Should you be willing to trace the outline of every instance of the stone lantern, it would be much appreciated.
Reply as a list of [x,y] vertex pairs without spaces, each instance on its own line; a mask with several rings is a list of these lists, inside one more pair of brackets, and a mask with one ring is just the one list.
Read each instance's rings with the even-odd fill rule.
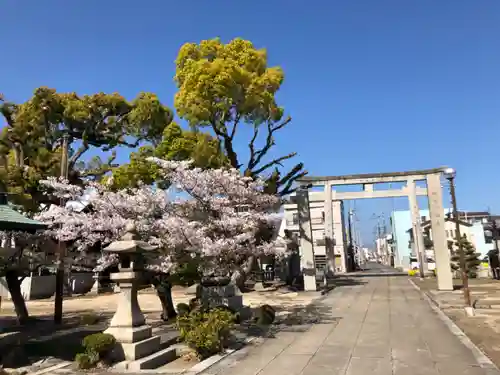
[[138,303],[137,293],[143,279],[144,269],[144,253],[156,250],[156,248],[143,241],[138,241],[133,224],[126,227],[126,234],[119,240],[112,243],[102,250],[109,253],[117,254],[119,258],[119,272],[111,274],[111,279],[118,283],[120,287],[117,309],[106,332],[114,336],[121,349],[117,351],[116,360],[134,361],[147,356],[160,350],[160,336],[152,336],[152,328],[145,323],[145,318]]

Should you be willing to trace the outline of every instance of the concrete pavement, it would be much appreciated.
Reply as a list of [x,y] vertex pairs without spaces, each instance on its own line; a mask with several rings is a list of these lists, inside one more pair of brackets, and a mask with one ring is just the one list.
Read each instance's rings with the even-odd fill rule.
[[291,326],[257,346],[228,357],[202,374],[208,375],[227,375],[231,374],[246,375],[367,375],[437,375],[500,375],[498,369],[481,367],[471,351],[454,335],[418,291],[413,288],[406,277],[381,276],[355,278],[337,288],[316,306],[321,313],[321,321],[312,325],[304,332]]

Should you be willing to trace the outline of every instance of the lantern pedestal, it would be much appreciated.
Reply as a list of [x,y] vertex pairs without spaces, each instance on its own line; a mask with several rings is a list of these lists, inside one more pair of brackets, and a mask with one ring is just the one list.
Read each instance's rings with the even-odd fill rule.
[[[113,335],[121,347],[123,354],[123,359],[133,361],[142,358],[159,350],[160,348],[160,336],[152,336],[152,330],[150,326],[145,323],[145,319],[138,303],[137,295],[138,287],[138,281],[141,275],[139,272],[121,270],[121,272],[111,275],[111,279],[120,284],[120,292],[118,295],[118,302],[117,309],[110,323],[109,328],[104,332]],[[122,353],[116,353],[121,356]]]
[[154,250],[149,244],[135,239],[135,235],[131,227],[120,241],[112,242],[104,251],[117,254],[120,260],[118,273],[111,274],[111,279],[120,286],[120,292],[117,296],[118,300],[117,308],[108,328],[105,332],[114,336],[117,342],[117,346],[113,353],[114,359],[122,362],[119,367],[124,367],[131,370],[153,369],[163,365],[175,359],[177,354],[175,348],[162,349],[160,336],[153,336],[151,327],[146,324],[144,316],[139,306],[137,294],[144,270],[144,257],[142,253]]

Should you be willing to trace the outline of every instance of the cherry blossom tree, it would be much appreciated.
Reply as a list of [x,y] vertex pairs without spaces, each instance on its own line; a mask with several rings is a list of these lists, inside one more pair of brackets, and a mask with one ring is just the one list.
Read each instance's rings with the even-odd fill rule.
[[[175,272],[180,260],[188,256],[201,258],[200,268],[203,274],[212,277],[231,277],[235,282],[239,280],[250,260],[264,254],[273,254],[284,247],[277,244],[280,240],[269,229],[279,225],[280,218],[276,213],[281,202],[279,197],[263,193],[265,181],[243,176],[237,169],[216,169],[204,170],[191,167],[190,162],[177,162],[151,158],[148,161],[159,166],[164,180],[170,183],[168,191],[144,185],[137,188],[114,191],[106,185],[91,182],[84,186],[75,186],[54,178],[43,181],[53,194],[66,200],[81,201],[85,196],[85,210],[75,208],[71,205],[53,207],[35,217],[50,226],[46,234],[59,241],[71,242],[84,258],[88,249],[95,248],[97,244],[105,246],[123,235],[127,224],[133,224],[140,238],[157,247],[161,255],[148,260],[148,269],[165,274]],[[104,256],[99,260],[97,270],[103,269],[117,262],[116,256]]]

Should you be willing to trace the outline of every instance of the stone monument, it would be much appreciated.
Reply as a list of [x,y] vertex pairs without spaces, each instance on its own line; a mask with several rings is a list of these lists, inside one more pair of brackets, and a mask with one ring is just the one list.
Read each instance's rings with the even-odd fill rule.
[[232,284],[220,285],[203,284],[198,285],[197,292],[197,297],[203,305],[210,309],[222,306],[226,306],[235,312],[239,312],[243,307],[243,298],[237,286]]
[[[153,336],[151,327],[147,323],[138,303],[137,293],[141,283],[144,269],[144,253],[153,251],[157,248],[137,239],[134,226],[130,225],[126,227],[127,233],[119,240],[112,243],[102,251],[118,254],[119,258],[119,272],[111,274],[111,279],[120,285],[117,308],[108,328],[105,332],[114,336],[118,344],[115,356],[115,360],[133,361],[127,368],[136,369],[153,368],[161,362],[165,363],[169,360],[161,357],[170,357],[170,353],[161,350],[161,341],[160,336]],[[154,353],[159,354],[155,358]]]

